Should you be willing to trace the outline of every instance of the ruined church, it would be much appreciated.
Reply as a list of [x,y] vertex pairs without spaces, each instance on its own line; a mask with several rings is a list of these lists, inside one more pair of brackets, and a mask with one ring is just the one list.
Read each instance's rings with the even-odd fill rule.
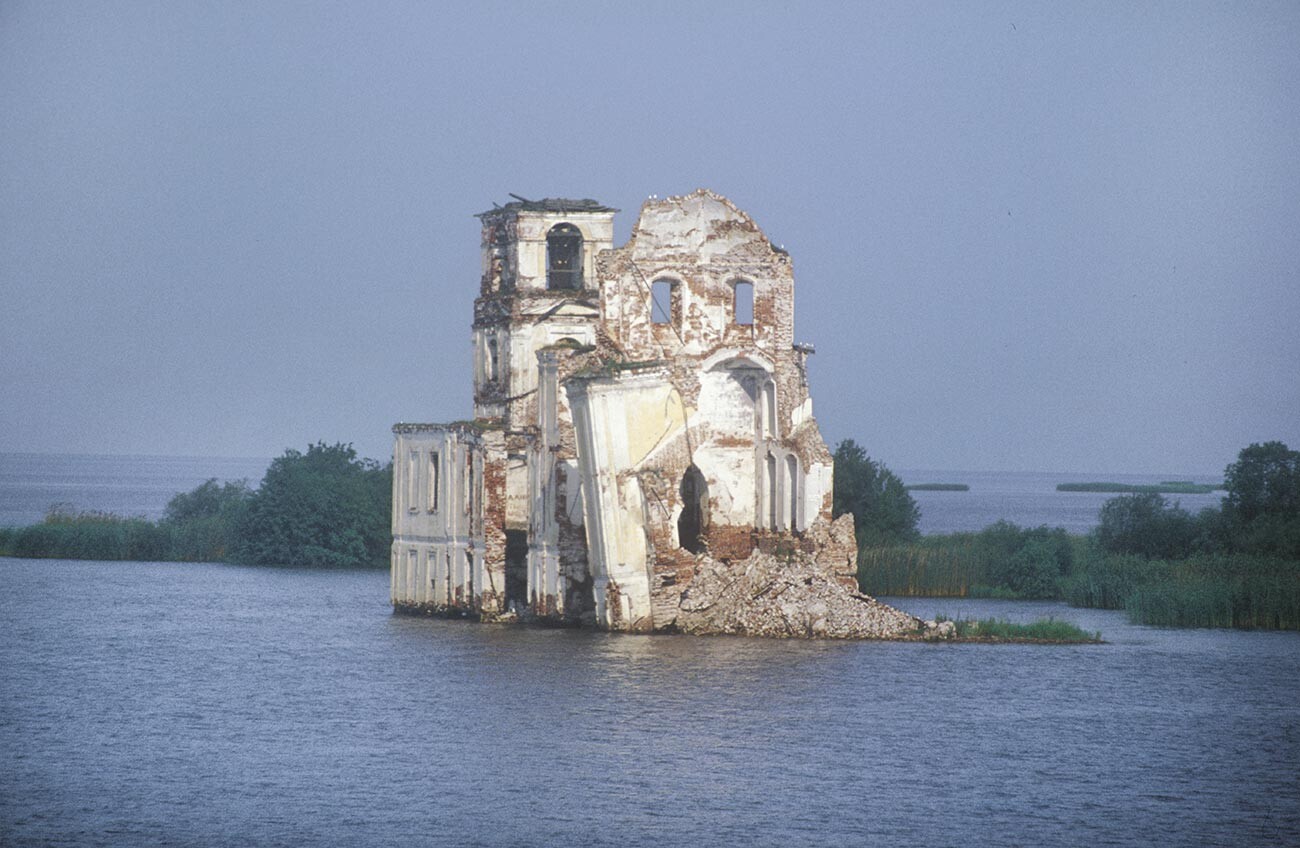
[[524,619],[591,624],[612,630],[890,637],[918,631],[920,621],[857,593],[852,517],[832,518],[832,459],[814,418],[806,373],[813,347],[794,341],[794,278],[790,256],[727,198],[703,189],[688,195],[646,201],[627,244],[613,245],[613,209],[592,200],[517,200],[481,214],[482,275],[472,323],[474,419],[449,424],[395,424],[391,595],[397,610],[468,615],[486,620]]

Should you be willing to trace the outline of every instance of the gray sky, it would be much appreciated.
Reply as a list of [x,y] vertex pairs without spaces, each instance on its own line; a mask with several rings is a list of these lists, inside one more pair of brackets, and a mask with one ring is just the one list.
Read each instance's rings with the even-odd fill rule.
[[798,337],[818,345],[811,367],[817,415],[829,442],[852,436],[893,468],[1218,472],[1250,441],[1300,438],[1300,3],[1190,4],[643,3],[619,12],[604,4],[251,3],[61,3],[3,0],[0,4],[0,451],[269,456],[318,440],[353,442],[364,455],[388,456],[391,422],[451,420],[470,415],[469,328],[479,272],[477,212],[518,195],[592,197],[619,208],[618,239],[625,239],[643,198],[708,187],[729,196],[794,255]]

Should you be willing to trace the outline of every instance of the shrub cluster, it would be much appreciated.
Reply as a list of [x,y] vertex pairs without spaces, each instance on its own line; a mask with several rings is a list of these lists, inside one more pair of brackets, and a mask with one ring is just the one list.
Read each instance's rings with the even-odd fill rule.
[[917,526],[920,514],[916,503],[900,479],[882,464],[872,460],[863,449],[852,440],[845,440],[838,445],[834,454],[833,501],[833,516],[853,514],[859,546],[896,544],[913,541],[919,537]]
[[1300,560],[1300,452],[1290,450],[1281,441],[1247,446],[1225,472],[1225,499],[1221,508],[1207,508],[1194,516],[1155,492],[1110,499],[1102,507],[1095,536],[1104,551],[1114,554],[1131,554],[1147,558],[1181,559],[1198,554],[1242,554]]

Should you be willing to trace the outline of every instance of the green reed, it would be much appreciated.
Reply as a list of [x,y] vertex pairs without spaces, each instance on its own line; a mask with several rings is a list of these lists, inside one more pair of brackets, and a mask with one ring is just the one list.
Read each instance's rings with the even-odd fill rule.
[[52,510],[42,523],[0,531],[0,555],[37,558],[156,561],[169,558],[172,545],[168,529],[146,519],[137,517],[125,517],[95,512],[74,514]]
[[954,621],[959,638],[1019,641],[1037,641],[1071,643],[1096,643],[1101,641],[1101,633],[1085,631],[1073,623],[1049,617],[1024,624],[993,618]]

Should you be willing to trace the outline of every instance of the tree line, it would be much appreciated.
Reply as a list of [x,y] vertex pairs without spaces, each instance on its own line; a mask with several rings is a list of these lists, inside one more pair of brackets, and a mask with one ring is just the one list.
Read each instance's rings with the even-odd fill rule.
[[391,465],[359,458],[350,444],[311,444],[305,453],[290,449],[272,462],[256,490],[243,481],[222,483],[214,478],[170,500],[160,521],[54,507],[40,524],[19,528],[0,528],[0,555],[81,559],[164,561],[213,561],[290,566],[387,567],[391,542]]
[[[1183,626],[1225,626],[1300,629],[1300,454],[1279,441],[1249,445],[1225,471],[1223,504],[1193,514],[1154,492],[1110,498],[1100,509],[1098,526],[1089,536],[1073,536],[1061,528],[1023,528],[1004,520],[975,533],[955,533],[918,537],[905,491],[889,471],[857,455],[861,451],[849,441],[836,450],[836,512],[853,512],[859,528],[859,582],[864,593],[882,595],[969,596],[1065,600],[1077,606],[1125,609],[1137,622]],[[856,481],[840,480],[840,452],[846,456],[845,472],[856,470]]]

